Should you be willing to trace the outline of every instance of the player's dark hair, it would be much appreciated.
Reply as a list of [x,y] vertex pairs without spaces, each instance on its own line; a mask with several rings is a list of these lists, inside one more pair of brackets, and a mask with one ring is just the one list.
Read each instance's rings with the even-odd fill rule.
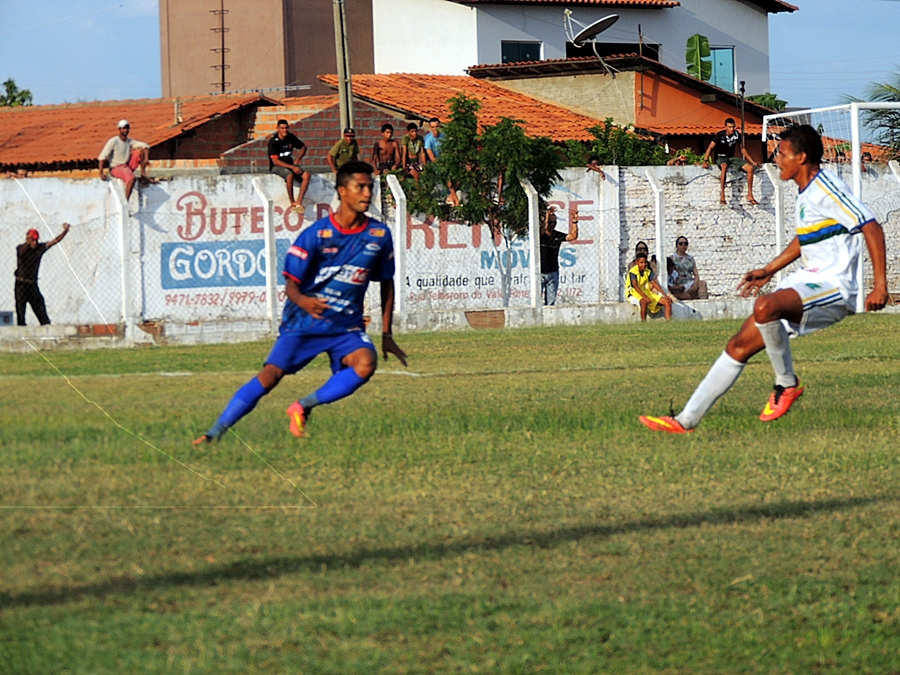
[[436,117],[433,117],[429,119],[429,123],[438,122],[439,124],[440,120],[440,119]]
[[792,126],[780,133],[781,139],[789,142],[795,153],[805,153],[807,158],[808,163],[816,165],[820,164],[824,153],[824,148],[820,134],[811,125],[804,124]]
[[362,173],[371,176],[375,170],[370,163],[362,161],[348,161],[339,168],[336,175],[336,189],[340,187],[345,187],[353,175]]
[[381,132],[388,131],[386,130],[394,131],[394,127],[389,123],[386,123],[381,126]]
[[598,155],[590,155],[588,159],[588,164],[595,162],[595,161],[599,163],[600,160]]
[[409,122],[411,123],[407,124],[406,129],[409,131],[418,129],[418,125],[414,122]]
[[647,254],[643,252],[640,252],[636,254],[635,258],[635,262],[636,262],[641,259],[647,259]]
[[276,126],[283,125],[281,124],[288,126],[289,124],[287,120],[285,119],[279,119],[277,122]]
[[736,124],[734,119],[729,117],[730,118],[726,118],[724,123],[725,125],[730,124]]

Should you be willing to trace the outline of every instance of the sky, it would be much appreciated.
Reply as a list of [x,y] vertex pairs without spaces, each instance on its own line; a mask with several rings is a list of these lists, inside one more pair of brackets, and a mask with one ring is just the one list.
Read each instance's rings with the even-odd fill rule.
[[[0,0],[0,83],[11,77],[20,88],[31,90],[35,104],[160,97],[161,89],[158,0]],[[900,49],[897,28],[900,23],[900,0],[787,0],[800,8],[800,12],[772,14],[769,18],[771,90],[792,107],[820,107],[842,103],[845,94],[864,98],[868,83],[893,81],[900,78]]]

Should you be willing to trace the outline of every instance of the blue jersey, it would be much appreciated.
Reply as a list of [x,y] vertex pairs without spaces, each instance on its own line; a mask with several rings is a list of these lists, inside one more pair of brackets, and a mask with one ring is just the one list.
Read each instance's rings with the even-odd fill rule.
[[392,237],[387,225],[367,217],[365,224],[352,229],[343,228],[331,217],[325,217],[316,222],[302,232],[287,252],[283,274],[298,283],[302,295],[318,297],[329,304],[321,319],[316,319],[289,299],[285,304],[280,332],[310,335],[336,335],[363,329],[363,311],[365,294],[370,281],[384,281],[393,279],[395,269]]

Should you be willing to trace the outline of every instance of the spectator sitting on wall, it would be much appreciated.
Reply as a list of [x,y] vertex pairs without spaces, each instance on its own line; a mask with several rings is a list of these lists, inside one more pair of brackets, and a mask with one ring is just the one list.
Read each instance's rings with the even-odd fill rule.
[[[714,151],[715,163],[721,168],[720,183],[720,204],[726,204],[725,187],[728,165],[733,166],[746,172],[748,181],[748,203],[752,205],[759,204],[752,194],[754,170],[759,167],[746,150],[741,133],[736,131],[734,118],[726,118],[725,123],[725,129],[716,134],[704,154],[702,164],[703,168],[708,168],[711,155]],[[741,156],[736,158],[735,153],[736,147],[740,147]]]
[[680,300],[691,300],[708,297],[706,290],[706,283],[700,280],[697,266],[692,256],[687,253],[688,241],[686,237],[680,235],[676,240],[676,251],[670,258],[675,268],[675,276],[670,276],[669,287],[670,293]]
[[[307,149],[305,145],[299,138],[289,131],[289,125],[287,119],[280,119],[277,123],[277,132],[268,140],[269,171],[284,178],[291,207],[301,212],[303,211],[302,201],[307,191],[310,180],[310,173],[301,169],[299,165],[295,165],[293,159],[293,149],[298,150],[297,163],[305,156]],[[295,177],[300,177],[300,185],[296,202],[293,196],[293,188]]]
[[565,233],[556,230],[557,219],[555,206],[549,206],[545,215],[540,232],[541,291],[544,305],[549,306],[555,305],[559,281],[559,252],[562,243],[573,241],[578,238],[577,212],[573,208],[570,213],[569,232]]
[[372,159],[372,163],[374,167],[374,175],[377,175],[398,169],[401,165],[401,154],[399,144],[393,139],[394,127],[389,123],[384,123],[381,128],[382,138],[375,142],[373,149]]
[[126,202],[130,197],[135,181],[135,169],[141,168],[141,180],[145,183],[156,183],[148,174],[150,146],[146,143],[133,139],[129,137],[130,127],[128,120],[123,119],[118,122],[118,135],[108,140],[98,157],[100,178],[105,181],[107,177],[103,170],[109,165],[109,175],[124,181]]
[[587,171],[592,171],[597,172],[600,176],[601,180],[605,180],[606,177],[604,172],[600,165],[599,156],[591,155],[586,166]]
[[640,308],[641,322],[646,321],[648,313],[657,314],[662,307],[665,311],[666,321],[671,319],[673,298],[661,287],[649,267],[649,262],[645,253],[641,252],[637,255],[635,263],[626,274],[625,283],[625,296],[627,301]]
[[26,326],[25,320],[27,305],[30,304],[40,324],[45,325],[50,324],[50,320],[46,311],[45,301],[38,287],[38,275],[42,256],[52,247],[61,241],[67,234],[70,228],[69,223],[64,223],[62,232],[55,238],[46,243],[39,243],[39,232],[35,229],[28,230],[25,243],[17,246],[17,266],[15,272],[14,293],[18,326]]
[[357,161],[359,154],[359,146],[356,140],[355,129],[348,127],[343,130],[343,137],[332,147],[327,156],[327,160],[333,172],[336,174],[339,168],[349,161]]
[[408,175],[416,180],[418,180],[425,161],[424,141],[419,135],[419,129],[415,122],[410,122],[407,126],[407,135],[402,138],[401,145],[401,162],[404,169]]

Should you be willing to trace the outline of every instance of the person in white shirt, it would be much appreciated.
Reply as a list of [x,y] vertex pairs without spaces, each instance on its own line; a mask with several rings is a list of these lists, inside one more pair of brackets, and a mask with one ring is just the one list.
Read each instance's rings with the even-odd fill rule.
[[769,422],[782,417],[805,391],[794,371],[789,338],[807,334],[834,324],[855,313],[858,296],[861,292],[856,272],[860,253],[860,233],[865,239],[873,269],[873,288],[864,301],[866,311],[883,310],[889,299],[886,274],[886,252],[884,232],[872,213],[835,174],[819,167],[824,152],[821,137],[811,125],[797,125],[783,132],[776,153],[781,181],[793,180],[799,189],[795,210],[796,235],[787,248],[764,267],[746,273],[738,287],[743,297],[757,294],[776,273],[801,257],[803,267],[784,278],[773,293],[759,295],[754,305],[754,312],[733,337],[679,414],[673,417],[640,416],[640,422],[652,430],[680,434],[692,431],[718,399],[731,388],[752,356],[765,349],[775,372],[775,386],[760,416],[760,421]]
[[125,184],[125,196],[127,201],[130,197],[135,181],[135,171],[139,166],[141,170],[142,181],[152,183],[157,182],[148,176],[149,158],[149,144],[129,138],[130,128],[129,120],[123,119],[118,122],[118,135],[110,139],[105,145],[98,158],[99,164],[100,178],[105,181],[107,177],[103,170],[109,166],[109,175],[122,180]]

